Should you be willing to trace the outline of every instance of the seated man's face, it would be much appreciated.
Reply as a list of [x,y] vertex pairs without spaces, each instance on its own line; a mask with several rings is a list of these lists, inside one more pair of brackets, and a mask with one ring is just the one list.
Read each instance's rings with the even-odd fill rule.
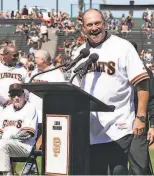
[[10,96],[12,100],[13,105],[16,110],[20,109],[24,106],[25,102],[25,96],[23,91],[15,91],[11,93],[10,92]]

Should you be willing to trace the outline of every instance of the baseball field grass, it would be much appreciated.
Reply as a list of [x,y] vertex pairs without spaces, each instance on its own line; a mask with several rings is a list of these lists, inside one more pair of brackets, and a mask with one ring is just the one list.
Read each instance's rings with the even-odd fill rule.
[[[21,171],[23,167],[23,163],[17,163],[16,170],[17,173],[21,173],[19,172]],[[152,150],[150,150],[151,161],[152,163],[153,169],[154,171],[154,149]],[[40,173],[41,175],[41,157],[38,157],[37,162],[39,167]]]

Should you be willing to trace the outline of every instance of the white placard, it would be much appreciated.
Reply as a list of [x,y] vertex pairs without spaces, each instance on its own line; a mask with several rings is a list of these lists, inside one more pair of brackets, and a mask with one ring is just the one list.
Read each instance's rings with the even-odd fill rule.
[[67,175],[68,173],[68,145],[69,147],[68,140],[68,128],[68,117],[70,116],[67,116],[47,115],[46,124],[46,143],[45,158],[46,156],[45,163],[45,171],[46,173],[61,174]]

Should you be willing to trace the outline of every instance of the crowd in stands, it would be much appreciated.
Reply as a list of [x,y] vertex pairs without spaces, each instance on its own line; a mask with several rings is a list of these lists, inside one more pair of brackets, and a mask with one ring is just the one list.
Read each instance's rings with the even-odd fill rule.
[[28,9],[26,5],[25,5],[20,12],[19,10],[14,11],[13,9],[10,14],[8,10],[0,13],[0,18],[3,19],[40,19],[38,18],[42,15],[41,14],[37,6],[33,7],[35,8]]
[[147,51],[143,50],[140,52],[140,57],[141,59],[145,64],[149,69],[150,67],[150,71],[151,69],[154,75],[154,55],[153,57],[150,51],[145,52]]
[[121,19],[118,19],[113,16],[112,12],[108,11],[106,12],[104,12],[103,15],[106,22],[106,29],[111,31],[111,32],[116,34],[121,33],[123,34],[123,37],[127,37],[128,35],[132,30],[132,29],[135,25],[134,21],[132,20],[132,16],[130,12],[126,18],[126,15],[124,14],[123,13]]
[[147,7],[146,11],[143,12],[143,16],[142,17],[144,21],[144,23],[141,27],[141,29],[146,31],[147,37],[149,40],[152,35],[153,30],[154,28],[153,29],[154,25],[154,12],[153,12],[148,8]]
[[42,42],[47,42],[49,41],[48,34],[48,29],[45,23],[43,21],[40,25],[36,25],[33,21],[31,24],[31,25],[26,24],[22,25],[17,25],[16,27],[16,31],[15,33],[25,34],[27,37],[27,45],[34,45],[36,46],[37,44],[38,49],[40,49],[42,45]]

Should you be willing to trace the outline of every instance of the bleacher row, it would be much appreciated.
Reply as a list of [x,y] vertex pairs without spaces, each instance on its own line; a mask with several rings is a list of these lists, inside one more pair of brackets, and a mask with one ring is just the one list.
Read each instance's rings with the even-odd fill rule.
[[[141,50],[145,50],[145,52],[148,51],[154,56],[154,38],[149,38],[148,40],[147,35],[145,32],[141,31],[134,31],[127,37],[129,38],[125,38],[128,40],[136,43],[138,47],[138,51],[141,52]],[[120,33],[118,36],[122,37]]]
[[66,36],[65,34],[60,32],[58,33],[57,31],[56,35],[57,33],[57,49],[55,55],[56,57],[58,54],[62,54],[63,57],[65,53],[64,54],[64,49],[62,50],[58,50],[58,46],[63,47],[64,43],[66,40],[73,41],[74,38],[78,38],[76,37],[80,35],[80,31],[78,31],[74,33],[68,33]]

